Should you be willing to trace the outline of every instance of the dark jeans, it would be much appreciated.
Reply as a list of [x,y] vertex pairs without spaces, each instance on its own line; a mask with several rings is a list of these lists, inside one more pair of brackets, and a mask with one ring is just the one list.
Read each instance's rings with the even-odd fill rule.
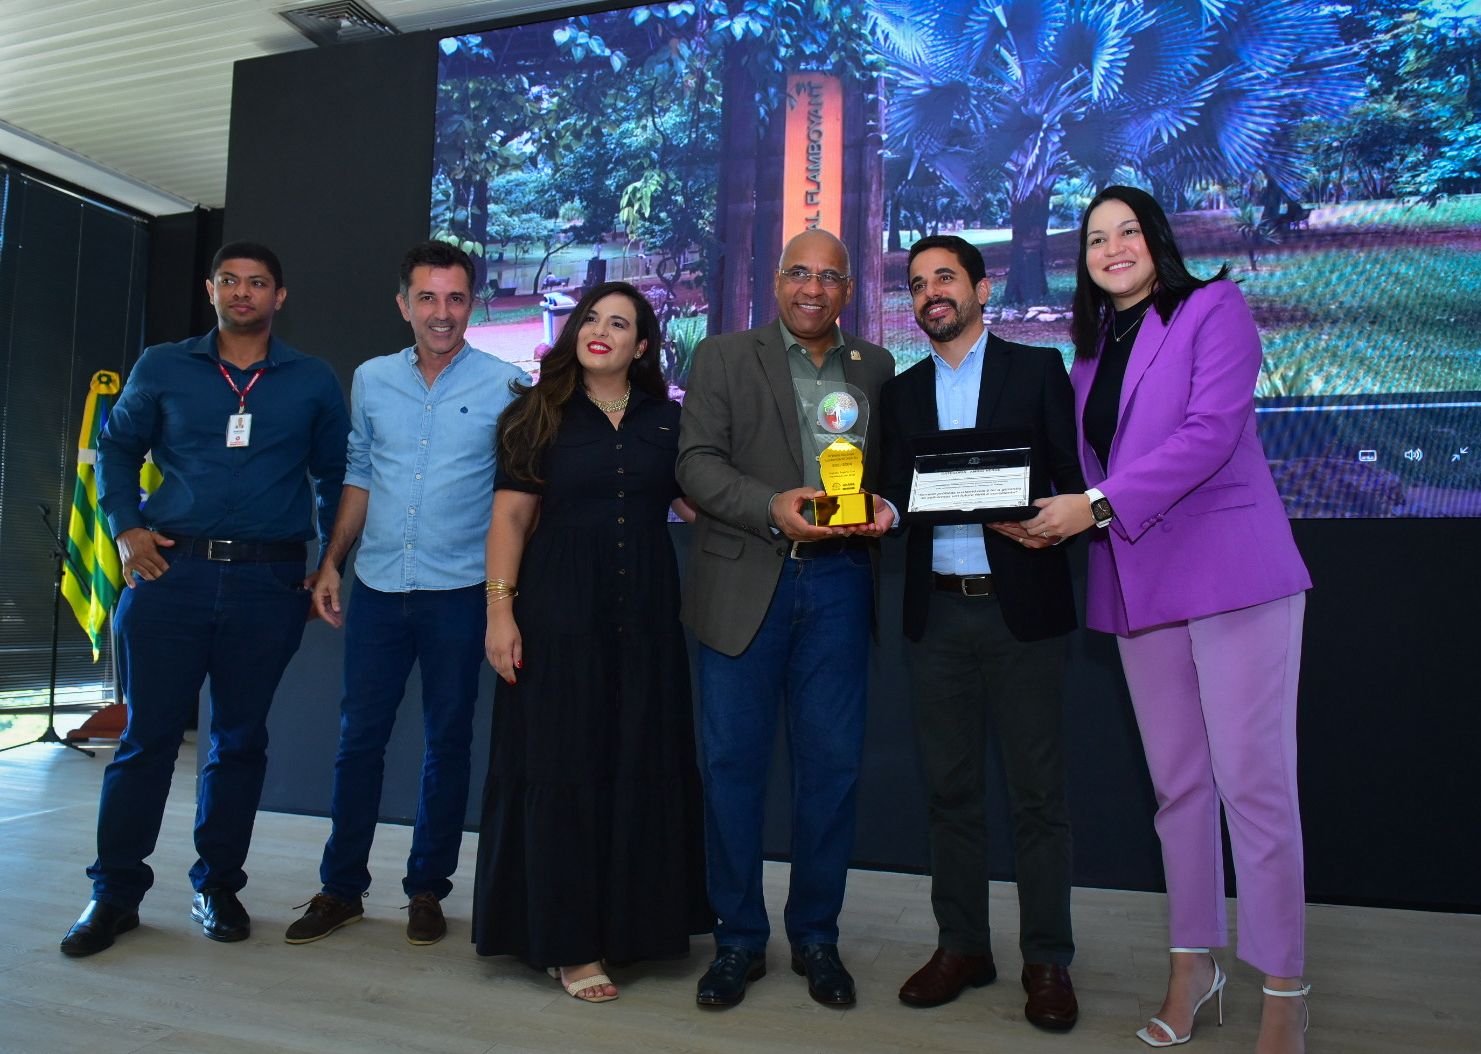
[[996,731],[1009,793],[1020,915],[1020,947],[1024,962],[1069,965],[1074,953],[1070,914],[1072,856],[1063,753],[1063,676],[1067,650],[1065,637],[1022,643],[1007,630],[997,599],[965,597],[939,592],[931,594],[927,627],[920,642],[908,643],[915,724],[928,785],[933,909],[939,926],[939,946],[964,954],[990,953],[988,836],[985,801],[985,764],[989,741],[989,718]]
[[310,596],[302,587],[303,563],[227,563],[167,555],[171,567],[165,574],[123,592],[114,619],[121,692],[128,705],[128,725],[103,778],[98,826],[98,858],[88,870],[96,899],[127,909],[136,906],[153,883],[153,871],[144,861],[155,849],[179,746],[208,675],[211,701],[208,760],[200,776],[194,836],[198,858],[189,874],[195,888],[242,889],[248,878],[243,870],[266,768],[267,715],[281,676],[301,642]]
[[864,732],[873,583],[867,551],[857,550],[809,561],[787,560],[759,633],[743,653],[735,658],[700,646],[708,886],[711,903],[720,921],[715,930],[716,945],[764,950],[770,933],[762,887],[762,834],[768,769],[774,745],[779,705],[785,700],[792,773],[791,881],[785,913],[786,934],[793,943],[837,943],[837,916],[842,906],[856,823],[855,799]]
[[324,893],[354,901],[371,886],[368,859],[380,810],[385,751],[413,664],[420,664],[425,745],[418,808],[403,889],[408,897],[428,891],[443,899],[453,887],[450,878],[457,865],[468,796],[472,722],[484,652],[485,604],[482,584],[454,590],[423,590],[400,593],[380,592],[356,581],[348,606],[345,631],[344,692],[331,807],[332,829],[319,870]]

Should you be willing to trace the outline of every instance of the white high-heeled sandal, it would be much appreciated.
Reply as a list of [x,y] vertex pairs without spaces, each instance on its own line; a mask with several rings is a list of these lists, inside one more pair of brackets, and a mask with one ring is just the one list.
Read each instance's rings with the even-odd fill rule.
[[[1154,1016],[1149,1019],[1148,1027],[1143,1027],[1135,1035],[1149,1046],[1159,1048],[1185,1044],[1191,1040],[1198,1011],[1212,998],[1217,996],[1218,1024],[1223,1025],[1222,994],[1227,981],[1227,976],[1214,958],[1210,956],[1214,969],[1214,976],[1210,988],[1195,1004],[1188,1033],[1180,1037],[1164,1020]],[[1174,954],[1209,954],[1210,948],[1173,947],[1168,950]],[[1150,1025],[1156,1025],[1170,1039],[1159,1039],[1150,1032]]]
[[1303,1034],[1308,1031],[1310,1018],[1309,1007],[1304,998],[1310,994],[1311,984],[1305,984],[1296,989],[1286,990],[1275,989],[1262,985],[1262,991],[1265,995],[1283,998],[1301,998],[1303,1014]]

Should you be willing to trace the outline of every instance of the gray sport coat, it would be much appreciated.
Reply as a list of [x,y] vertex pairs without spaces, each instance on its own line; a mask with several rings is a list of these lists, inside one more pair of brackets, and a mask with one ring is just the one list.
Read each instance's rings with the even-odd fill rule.
[[[791,544],[768,525],[769,502],[775,493],[803,486],[803,454],[793,386],[779,324],[774,322],[747,331],[708,337],[696,347],[683,409],[677,471],[680,487],[697,508],[696,532],[683,591],[682,618],[702,643],[728,656],[743,653],[761,625]],[[847,382],[863,391],[871,409],[866,433],[864,488],[874,492],[880,458],[880,388],[894,373],[894,361],[886,349],[844,333],[843,365]]]

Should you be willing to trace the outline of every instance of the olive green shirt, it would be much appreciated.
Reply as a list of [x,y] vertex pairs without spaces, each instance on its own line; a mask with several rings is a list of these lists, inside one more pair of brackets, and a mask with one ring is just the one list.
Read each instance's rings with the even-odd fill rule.
[[[794,383],[812,383],[821,390],[830,385],[842,387],[846,382],[843,360],[844,343],[841,329],[835,324],[832,343],[826,353],[821,367],[815,366],[810,352],[800,344],[783,323],[779,322],[783,343],[787,350],[787,363]],[[799,423],[804,476],[803,484],[814,489],[822,489],[818,456],[832,441],[832,435],[823,440],[817,438],[821,430],[817,422],[812,419],[800,400],[794,398]]]

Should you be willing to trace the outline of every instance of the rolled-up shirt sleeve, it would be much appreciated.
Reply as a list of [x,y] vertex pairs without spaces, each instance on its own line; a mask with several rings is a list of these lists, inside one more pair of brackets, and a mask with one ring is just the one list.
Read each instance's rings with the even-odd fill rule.
[[370,456],[373,432],[365,401],[366,397],[364,366],[356,370],[353,378],[349,418],[349,429],[346,452],[346,468],[342,482],[368,491],[371,489],[372,475]]

